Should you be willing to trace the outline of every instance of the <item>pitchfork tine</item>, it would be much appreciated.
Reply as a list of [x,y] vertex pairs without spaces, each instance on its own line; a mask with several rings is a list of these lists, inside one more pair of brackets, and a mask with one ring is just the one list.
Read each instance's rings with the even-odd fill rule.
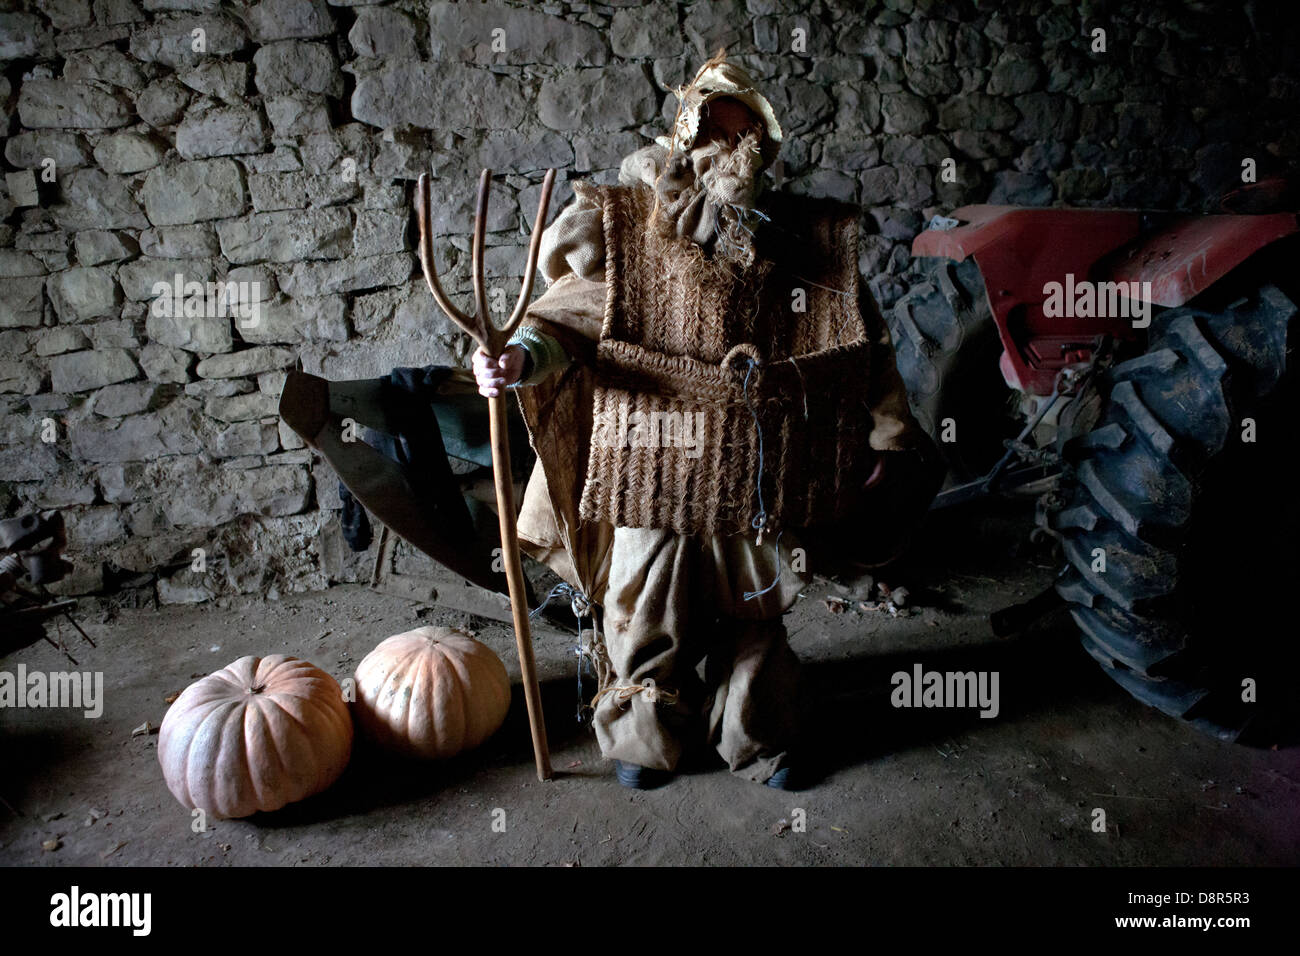
[[419,259],[429,288],[440,308],[489,354],[499,354],[526,313],[534,282],[542,235],[553,189],[555,170],[548,170],[543,181],[536,218],[532,228],[529,250],[523,282],[515,308],[506,324],[498,329],[491,320],[487,306],[484,253],[491,171],[484,169],[480,177],[472,245],[471,273],[475,299],[475,313],[472,317],[462,312],[451,303],[440,284],[433,253],[431,193],[428,174],[420,174],[417,189],[417,211],[420,233]]
[[498,345],[488,313],[485,279],[484,246],[487,220],[488,200],[492,174],[489,169],[483,169],[480,178],[476,207],[472,249],[472,278],[477,322],[482,330],[484,347],[493,352]]
[[517,303],[509,320],[503,329],[504,336],[509,337],[521,321],[528,307],[534,281],[541,240],[551,196],[555,175],[555,169],[549,169],[545,175],[539,200],[538,211],[533,225],[526,268],[521,289]]
[[469,318],[452,304],[440,285],[433,252],[431,194],[428,174],[420,174],[417,187],[417,212],[420,235],[419,255],[424,276],[432,294],[439,306],[449,318],[472,336],[478,335],[475,325]]

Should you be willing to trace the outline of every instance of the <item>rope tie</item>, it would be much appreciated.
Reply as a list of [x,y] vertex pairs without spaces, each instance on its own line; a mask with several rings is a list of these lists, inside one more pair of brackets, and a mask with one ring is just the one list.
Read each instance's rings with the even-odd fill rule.
[[776,565],[776,573],[772,581],[765,587],[759,590],[743,592],[743,599],[748,601],[765,594],[774,589],[780,581],[782,571],[780,548],[780,540],[784,529],[779,529],[774,544],[774,549]]
[[591,607],[590,599],[582,592],[566,582],[560,582],[550,591],[541,604],[529,613],[530,619],[535,619],[556,597],[565,597],[569,598],[571,610],[581,627],[581,619],[589,615]]
[[[594,647],[583,647],[583,618],[592,615],[591,602],[587,595],[566,582],[559,582],[547,595],[540,605],[528,613],[530,620],[535,619],[550,604],[553,599],[567,597],[578,626],[577,643],[573,649],[578,661],[576,678],[577,682],[577,704],[576,719],[579,724],[583,723],[584,709],[582,690],[582,671],[584,660],[588,657],[595,659],[596,655]],[[596,677],[598,669],[595,665],[589,663],[589,668]],[[593,620],[592,643],[595,644],[595,629]]]
[[658,687],[654,679],[647,677],[638,684],[615,684],[602,689],[591,702],[593,706],[606,695],[610,694],[617,705],[622,706],[630,702],[632,698],[639,694],[651,704],[675,705],[679,699],[679,693]]

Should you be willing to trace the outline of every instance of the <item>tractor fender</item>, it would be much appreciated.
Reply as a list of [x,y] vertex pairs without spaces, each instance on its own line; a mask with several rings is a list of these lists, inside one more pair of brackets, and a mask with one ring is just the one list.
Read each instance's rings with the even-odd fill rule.
[[1078,346],[1103,332],[1124,340],[1138,337],[1140,327],[1124,317],[1083,319],[1045,318],[1042,308],[1047,283],[1074,279],[1129,284],[1131,300],[1169,308],[1185,304],[1262,248],[1299,230],[1295,212],[1256,215],[1164,215],[1153,230],[1142,211],[1028,207],[979,204],[961,207],[950,214],[959,224],[950,229],[930,228],[917,235],[912,244],[913,255],[963,261],[971,257],[978,265],[1004,350],[1000,365],[1009,387],[1040,395],[1050,394],[1058,369],[1087,356]]
[[[1100,252],[1108,252],[1137,236],[1141,225],[1139,212],[1128,210],[1082,209],[976,204],[957,208],[949,216],[960,224],[950,229],[927,228],[915,237],[912,246],[913,256],[945,258],[960,261],[1008,244],[1019,245],[1027,239],[1023,249],[1064,262],[1079,263],[1085,273]],[[1089,244],[1092,258],[1070,253],[1079,233],[1087,233],[1092,240]]]
[[913,255],[963,260],[974,258],[984,282],[988,301],[1004,350],[1000,368],[1010,388],[1048,396],[1060,369],[1085,358],[1084,348],[1099,334],[1108,333],[1123,339],[1138,335],[1128,318],[1048,318],[1042,313],[1048,285],[1072,276],[1077,280],[1090,278],[1095,263],[1138,236],[1142,217],[1138,211],[1019,207],[982,204],[962,207],[950,214],[959,224],[952,229],[926,229],[913,240]]
[[1259,250],[1298,231],[1297,215],[1288,212],[1263,215],[1228,215],[1182,216],[1172,219],[1155,232],[1145,234],[1113,253],[1099,269],[1098,278],[1107,281],[1140,283],[1142,298],[1156,305],[1170,308],[1183,305],[1216,282]]

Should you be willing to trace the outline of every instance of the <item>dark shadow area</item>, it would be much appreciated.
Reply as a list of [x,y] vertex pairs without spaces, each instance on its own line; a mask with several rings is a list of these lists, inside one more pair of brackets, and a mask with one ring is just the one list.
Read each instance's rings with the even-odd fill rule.
[[30,725],[19,727],[8,725],[0,733],[0,796],[4,802],[0,806],[0,814],[11,815],[20,807],[30,804],[39,782],[57,776],[65,765],[76,760],[78,756],[93,749],[93,741],[69,729],[39,728]]
[[[977,646],[916,653],[899,653],[810,664],[804,666],[804,712],[805,746],[810,771],[821,776],[894,752],[923,745],[937,745],[951,736],[978,731],[981,726],[1010,723],[1084,702],[1099,702],[1123,693],[1080,648],[1067,615],[1057,612],[1020,638]],[[912,677],[916,664],[925,672],[982,672],[998,674],[997,716],[981,718],[979,707],[895,707],[892,702],[894,673],[903,672]]]

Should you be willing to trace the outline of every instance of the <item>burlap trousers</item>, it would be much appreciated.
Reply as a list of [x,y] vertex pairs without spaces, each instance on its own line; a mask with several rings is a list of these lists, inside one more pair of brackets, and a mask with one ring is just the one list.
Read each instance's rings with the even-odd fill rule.
[[[593,719],[603,756],[658,770],[674,770],[691,735],[704,734],[734,772],[754,781],[765,781],[783,765],[796,733],[798,662],[787,642],[781,616],[808,582],[800,561],[790,559],[797,544],[789,533],[780,542],[780,582],[768,592],[746,602],[744,592],[765,589],[777,576],[778,552],[770,535],[760,548],[751,536],[700,538],[682,536],[668,530],[616,528],[604,605],[604,638],[615,678],[613,687],[601,693]],[[702,659],[706,662],[703,682],[696,671]]]

